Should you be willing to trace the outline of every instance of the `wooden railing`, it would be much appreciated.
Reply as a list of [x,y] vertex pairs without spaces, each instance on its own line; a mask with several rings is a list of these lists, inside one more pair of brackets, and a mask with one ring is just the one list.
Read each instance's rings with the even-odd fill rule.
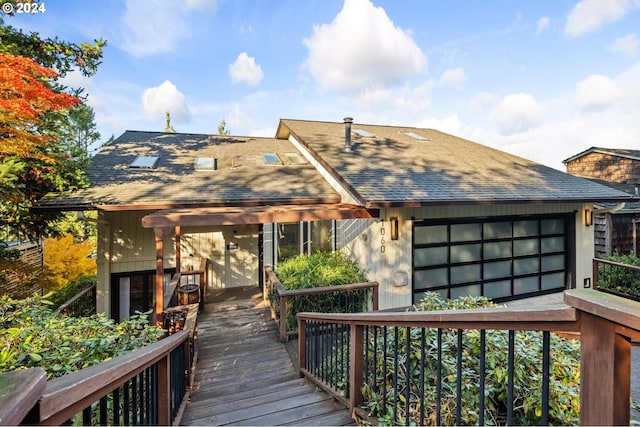
[[295,321],[295,312],[290,318],[291,322],[287,323],[289,306],[295,300],[301,308],[305,306],[305,302],[295,299],[306,298],[331,298],[331,307],[323,307],[322,311],[348,313],[378,310],[378,291],[379,283],[371,282],[293,290],[286,290],[274,272],[272,266],[265,266],[266,279],[264,295],[268,296],[272,317],[278,322],[280,340],[284,342],[288,341],[289,337],[297,334],[297,325]]
[[97,284],[93,284],[80,292],[59,307],[55,312],[59,312],[69,316],[77,317],[88,316],[96,313]]
[[[640,301],[640,267],[598,258],[593,258],[593,289],[598,290],[638,301]],[[606,276],[606,283],[603,283],[603,276]]]
[[[180,406],[187,395],[187,383],[188,361],[189,331],[183,331],[151,345],[119,357],[46,382],[44,392],[40,395],[31,395],[29,399],[14,402],[0,408],[0,413],[28,413],[25,418],[17,422],[32,425],[61,425],[78,416],[81,425],[141,425],[171,425],[179,414]],[[36,390],[42,387],[44,377],[34,375],[20,386],[25,390]],[[40,368],[34,368],[33,373],[41,372]]]
[[202,258],[199,268],[196,270],[187,270],[174,274],[164,294],[163,308],[166,308],[179,305],[184,305],[192,303],[194,301],[186,301],[189,297],[188,293],[180,291],[186,289],[182,286],[186,286],[182,282],[182,278],[186,276],[188,282],[192,278],[198,277],[198,284],[196,285],[194,279],[193,284],[187,284],[187,286],[195,286],[197,287],[197,298],[199,306],[199,311],[203,311],[205,304],[205,293],[207,285],[206,266],[207,262],[207,258]]
[[38,368],[0,374],[0,425],[16,425],[21,423],[32,425],[60,425],[75,419],[75,424],[90,425],[170,425],[178,422],[190,393],[193,379],[192,368],[197,357],[197,320],[198,304],[180,306],[169,309],[186,313],[179,330],[159,341],[121,356],[58,378],[47,381],[44,371]]
[[[375,357],[378,334],[393,331],[398,349],[398,337],[415,339],[434,329],[441,335],[443,328],[457,331],[459,360],[463,352],[462,340],[466,332],[477,330],[483,342],[487,330],[509,330],[509,362],[503,371],[508,373],[509,390],[507,394],[506,423],[513,425],[513,389],[515,352],[512,344],[516,331],[542,331],[541,418],[542,424],[547,424],[549,415],[549,367],[556,363],[549,349],[549,342],[552,332],[580,339],[580,404],[579,421],[581,425],[629,425],[630,413],[630,342],[640,337],[640,303],[604,293],[584,289],[565,291],[565,305],[544,307],[438,311],[430,312],[386,312],[349,314],[327,313],[299,313],[299,368],[302,375],[306,376],[362,416],[361,406],[365,400],[362,390],[377,390],[389,381],[395,386],[393,401],[382,403],[392,409],[394,418],[415,396],[416,391],[423,397],[419,404],[424,417],[427,402],[435,406],[435,412],[419,422],[442,424],[440,401],[443,386],[457,388],[459,397],[463,385],[462,374],[464,367],[458,362],[457,372],[447,379],[439,375],[434,387],[438,394],[435,399],[425,400],[425,385],[434,378],[412,379],[410,384],[399,383],[396,372],[385,371],[380,379],[375,374],[381,367],[370,366]],[[455,398],[455,423],[459,424],[463,411],[477,411],[480,415],[478,423],[483,424],[485,391],[484,364],[485,350],[480,348],[481,372],[474,381],[478,381],[478,408]],[[383,360],[395,360],[397,371],[425,371],[425,357],[417,357],[413,354],[385,354]],[[407,423],[408,419],[391,419],[394,424]],[[413,360],[411,370],[402,360]],[[407,341],[407,348],[416,348],[412,342]],[[429,349],[439,354],[442,350],[440,342],[438,350]],[[477,351],[466,347],[464,352]]]

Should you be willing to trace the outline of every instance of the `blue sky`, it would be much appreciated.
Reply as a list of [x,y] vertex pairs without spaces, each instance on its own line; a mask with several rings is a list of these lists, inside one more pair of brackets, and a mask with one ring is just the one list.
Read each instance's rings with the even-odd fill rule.
[[8,25],[78,43],[102,37],[109,42],[99,72],[89,80],[77,73],[67,76],[68,84],[85,88],[104,139],[128,130],[164,130],[166,110],[171,112],[173,126],[178,132],[215,133],[222,118],[233,135],[274,136],[279,118],[339,121],[350,115],[356,123],[417,126],[441,130],[563,170],[562,160],[592,146],[640,149],[640,0],[521,0],[466,1],[452,0],[40,0],[47,8],[45,14],[5,18]]

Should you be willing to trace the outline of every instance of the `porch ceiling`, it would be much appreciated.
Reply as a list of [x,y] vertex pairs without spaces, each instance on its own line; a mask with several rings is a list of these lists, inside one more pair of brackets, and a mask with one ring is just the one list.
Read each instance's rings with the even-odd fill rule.
[[285,223],[305,221],[315,221],[362,218],[375,218],[380,214],[378,209],[367,209],[363,207],[349,204],[312,204],[310,205],[289,205],[267,206],[237,207],[219,207],[161,210],[143,217],[141,225],[145,228],[151,228],[185,226],[205,226],[272,223],[276,222]]

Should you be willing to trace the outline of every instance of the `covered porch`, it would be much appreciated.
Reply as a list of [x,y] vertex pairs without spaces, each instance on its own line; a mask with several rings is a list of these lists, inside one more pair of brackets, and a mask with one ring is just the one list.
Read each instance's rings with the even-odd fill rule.
[[154,315],[157,323],[160,319],[165,306],[164,302],[166,299],[164,285],[165,263],[165,238],[174,235],[175,251],[175,264],[176,274],[180,274],[182,270],[181,242],[182,232],[185,227],[212,227],[246,225],[258,225],[257,255],[258,263],[259,284],[263,282],[264,243],[262,229],[262,225],[277,223],[295,223],[334,220],[359,219],[369,219],[378,217],[379,211],[365,208],[361,206],[342,203],[330,204],[270,205],[256,206],[184,208],[159,210],[142,218],[142,228],[153,229],[155,240],[156,268],[154,287]]

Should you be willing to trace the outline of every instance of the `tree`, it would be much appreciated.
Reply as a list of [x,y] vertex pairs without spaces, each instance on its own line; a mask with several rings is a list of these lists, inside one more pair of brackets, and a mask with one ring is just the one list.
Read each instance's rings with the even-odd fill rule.
[[86,160],[90,158],[90,151],[94,146],[96,142],[100,139],[101,135],[96,126],[95,119],[95,114],[93,108],[83,102],[70,109],[67,114],[62,115],[63,123],[61,123],[60,136],[60,140],[65,144],[68,151],[72,158],[76,158]]
[[[5,24],[6,13],[0,11],[0,54],[2,58],[2,73],[0,77],[0,184],[0,226],[8,225],[26,237],[33,237],[47,232],[47,222],[56,217],[54,213],[38,214],[29,211],[30,207],[45,194],[54,191],[62,191],[87,186],[84,171],[89,161],[85,151],[72,150],[73,142],[68,140],[71,126],[86,134],[73,141],[87,145],[100,138],[95,129],[93,112],[81,104],[83,88],[69,88],[60,84],[58,80],[72,70],[77,70],[86,76],[94,75],[102,58],[102,50],[107,41],[99,39],[89,43],[70,43],[56,38],[43,38],[33,32],[24,32]],[[7,0],[8,4],[16,4],[16,0]]]
[[44,291],[55,291],[65,286],[82,275],[91,275],[96,273],[96,260],[90,257],[93,251],[93,247],[88,240],[78,243],[74,243],[72,234],[68,234],[60,238],[45,238],[44,243],[44,259],[45,267],[48,273],[47,278],[50,283]]
[[226,123],[225,119],[222,119],[218,126],[217,130],[217,134],[220,135],[229,135],[230,133],[230,131],[226,129]]

